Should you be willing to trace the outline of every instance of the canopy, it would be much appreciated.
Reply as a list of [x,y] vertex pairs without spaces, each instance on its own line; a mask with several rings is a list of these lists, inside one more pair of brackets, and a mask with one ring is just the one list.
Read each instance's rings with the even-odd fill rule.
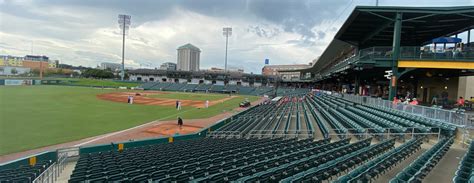
[[438,37],[440,38],[436,38],[432,40],[432,43],[458,43],[462,42],[462,39],[458,38],[450,37]]

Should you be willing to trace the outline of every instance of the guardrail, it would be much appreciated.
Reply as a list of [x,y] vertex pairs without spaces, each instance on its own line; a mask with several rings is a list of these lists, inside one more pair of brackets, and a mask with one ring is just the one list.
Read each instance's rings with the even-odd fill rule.
[[59,176],[59,167],[57,162],[55,162],[51,165],[44,171],[34,180],[33,179],[33,183],[47,183],[51,182],[52,183],[56,181]]
[[206,135],[207,137],[224,138],[232,138],[230,137],[238,138],[242,138],[242,135],[240,131],[214,131],[212,132],[211,132]]
[[283,130],[251,130],[248,134],[247,136],[249,137],[266,138],[264,137],[275,138],[282,138],[280,137],[287,138],[295,138],[301,137],[310,138],[314,138],[315,134],[313,131],[307,130],[287,130],[289,131]]
[[456,125],[460,127],[474,127],[471,123],[468,122],[468,115],[465,113],[460,111],[448,110],[418,105],[401,104],[401,103],[396,104],[392,104],[392,101],[386,100],[379,98],[374,98],[367,96],[360,96],[351,94],[347,94],[331,93],[332,96],[337,96],[357,104],[387,108],[395,109],[401,111],[411,114],[428,118],[439,121],[450,123]]

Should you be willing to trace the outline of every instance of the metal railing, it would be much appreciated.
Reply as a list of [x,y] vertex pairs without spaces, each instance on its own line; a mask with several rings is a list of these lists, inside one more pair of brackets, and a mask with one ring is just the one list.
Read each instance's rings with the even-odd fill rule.
[[[474,60],[474,50],[467,49],[461,50],[451,49],[437,50],[435,53],[431,50],[425,50],[420,47],[416,46],[407,46],[405,47],[400,47],[400,59],[419,60],[453,60],[470,61]],[[360,50],[358,55],[360,58],[360,60],[385,59],[392,59],[392,47],[371,47],[364,49]]]
[[59,176],[59,167],[57,162],[55,162],[52,164],[44,171],[34,180],[33,179],[33,183],[52,183],[56,181]]
[[208,132],[207,137],[222,138],[242,138],[242,132],[238,131],[214,131],[209,133]]
[[289,131],[281,130],[252,130],[245,136],[249,137],[266,138],[282,138],[280,137],[287,138],[313,138],[315,135],[314,131],[306,130],[287,130]]
[[[352,131],[357,131],[358,129],[349,128],[347,132],[345,133],[332,133],[328,134],[328,137],[349,138],[347,137],[355,136],[361,138],[376,137],[382,139],[384,139],[392,137],[397,137],[405,139],[408,137],[414,138],[413,137],[422,135],[427,136],[433,136],[439,140],[441,136],[441,130],[438,128],[431,128],[431,132],[419,132],[424,130],[426,128],[408,127],[407,127],[405,132],[393,132],[399,130],[398,128],[384,128],[383,132],[373,132],[379,129],[371,128],[364,128],[366,132],[362,133],[352,133]],[[341,131],[343,130],[336,129],[332,129],[335,131]]]
[[472,126],[472,124],[468,122],[468,115],[463,112],[455,110],[448,110],[418,105],[412,105],[399,103],[395,105],[392,101],[386,100],[379,98],[375,98],[367,96],[361,96],[350,94],[341,94],[332,92],[334,93],[330,94],[334,96],[340,97],[349,101],[359,104],[371,106],[394,109],[405,112],[410,114],[428,118],[439,121],[450,123],[461,127],[465,127]]
[[80,157],[79,156],[79,148],[77,147],[71,147],[69,148],[58,149],[57,152],[57,161],[52,164],[44,171],[34,180],[33,179],[33,183],[50,183],[57,182],[60,175],[65,168],[67,163],[73,159]]

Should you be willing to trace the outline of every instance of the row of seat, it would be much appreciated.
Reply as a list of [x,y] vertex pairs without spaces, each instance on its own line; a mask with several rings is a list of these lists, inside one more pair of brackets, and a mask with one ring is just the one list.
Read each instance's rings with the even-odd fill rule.
[[53,160],[46,160],[37,163],[32,166],[28,165],[20,165],[19,167],[10,169],[6,169],[0,170],[0,183],[21,182],[32,182],[42,173],[49,167],[53,164]]
[[232,181],[261,172],[267,169],[275,167],[283,166],[296,160],[310,156],[333,149],[349,144],[349,140],[343,140],[328,144],[329,139],[317,141],[318,142],[324,142],[319,144],[316,146],[308,147],[304,147],[290,153],[287,153],[280,156],[274,156],[266,157],[260,161],[254,163],[228,170],[208,175],[198,179],[194,179],[193,182],[227,182]]
[[316,123],[320,130],[324,138],[329,138],[329,127],[324,123],[321,115],[319,114],[321,113],[316,112],[316,109],[321,109],[323,108],[319,106],[317,107],[314,106],[319,105],[315,102],[311,98],[307,100],[307,105],[310,106],[310,111],[313,117],[313,118],[316,122]]
[[448,150],[454,141],[454,136],[449,138],[444,138],[440,140],[440,141],[427,151],[425,152],[407,167],[397,174],[394,178],[390,180],[390,183],[413,182],[421,182],[424,178],[436,165]]
[[357,182],[370,182],[374,179],[376,179],[379,175],[384,173],[388,171],[402,161],[409,157],[420,149],[421,149],[421,145],[423,141],[423,138],[414,138],[409,141],[390,151],[385,153],[382,155],[368,162],[363,164],[345,175],[340,177],[335,181],[336,183]]
[[350,105],[347,109],[369,120],[373,121],[383,127],[386,128],[390,129],[390,131],[393,131],[397,133],[403,133],[407,131],[407,128],[404,127],[388,120],[382,118],[367,112],[361,110],[351,106]]
[[470,183],[474,183],[474,141],[470,141],[472,142],[470,143],[467,151],[459,163],[459,165],[454,177],[453,180],[454,183],[464,183],[468,182]]
[[364,118],[363,117],[344,108],[338,108],[336,109],[342,113],[342,114],[347,116],[347,117],[352,119],[362,125],[366,128],[371,132],[376,133],[384,133],[385,131],[385,129],[377,124]]
[[[267,94],[273,91],[274,89],[270,87],[252,87],[248,86],[226,85],[222,85],[200,84],[180,83],[166,82],[147,82],[139,86],[146,90],[152,90],[175,91],[199,91],[222,92],[228,91],[237,92],[246,95],[262,95]],[[282,88],[276,91],[282,94],[289,93],[295,93],[287,91],[292,91],[295,89],[286,88]]]
[[257,181],[264,182],[268,182],[280,180],[284,179],[308,170],[313,167],[317,167],[336,159],[340,157],[365,148],[369,146],[371,142],[371,138],[362,140],[352,144],[349,144],[328,150],[320,151],[317,153],[308,157],[304,157],[293,161],[283,165],[267,169],[250,176],[243,177],[235,181],[239,182],[253,182]]
[[340,122],[349,127],[352,131],[352,133],[359,134],[367,133],[366,132],[367,130],[360,125],[358,123],[344,115],[335,109],[331,109],[333,108],[329,109],[329,112],[336,117],[336,119],[340,120]]
[[343,172],[359,164],[363,163],[384,152],[394,147],[395,139],[389,139],[377,144],[366,147],[339,157],[333,160],[327,162],[319,166],[316,166],[310,169],[290,177],[284,179],[279,182],[321,182],[330,179],[334,176],[338,175]]
[[361,105],[357,105],[356,108],[360,109],[367,112],[371,113],[380,117],[391,121],[395,123],[398,123],[406,127],[410,127],[415,128],[415,131],[420,132],[425,132],[423,133],[430,132],[431,130],[431,128],[424,126],[426,125],[419,124],[413,121],[403,118],[375,109],[371,108]]
[[335,106],[346,108],[349,106],[354,106],[359,109],[376,115],[391,121],[395,123],[398,123],[405,127],[413,127],[417,129],[417,132],[424,132],[437,131],[431,128],[437,128],[441,129],[442,134],[446,136],[451,136],[455,133],[456,126],[442,121],[426,118],[421,116],[408,113],[393,108],[376,106],[374,105],[357,105],[351,102],[340,97],[323,94],[324,95],[319,96],[322,100],[331,103],[333,108],[337,108]]
[[[198,177],[210,174],[259,161],[269,157],[280,156],[308,148],[313,148],[329,141],[321,141],[313,142],[311,139],[298,141],[294,140],[270,139],[205,139],[201,140],[196,140],[191,146],[187,146],[189,142],[185,141],[177,145],[160,145],[161,148],[150,150],[149,146],[142,147],[136,149],[145,149],[149,150],[148,155],[137,155],[143,157],[148,161],[143,161],[133,160],[133,162],[127,162],[126,159],[133,159],[136,155],[130,154],[130,156],[122,157],[123,160],[115,159],[116,164],[111,164],[112,162],[105,157],[103,153],[98,153],[81,156],[71,177],[70,182],[102,181],[114,181],[127,180],[131,181],[146,180],[150,179],[157,180],[169,178],[187,180],[191,177]],[[184,146],[180,148],[169,151],[164,146]],[[120,154],[129,152],[127,149],[122,152],[110,152],[106,154]],[[176,155],[183,151],[188,155]],[[213,143],[218,145],[212,147]],[[205,151],[198,151],[200,149]]]
[[412,114],[391,108],[369,105],[369,107],[382,110],[382,111],[393,115],[411,120],[418,123],[423,124],[430,127],[436,127],[441,129],[445,131],[445,135],[449,136],[453,134],[456,129],[456,126],[442,121],[435,120]]

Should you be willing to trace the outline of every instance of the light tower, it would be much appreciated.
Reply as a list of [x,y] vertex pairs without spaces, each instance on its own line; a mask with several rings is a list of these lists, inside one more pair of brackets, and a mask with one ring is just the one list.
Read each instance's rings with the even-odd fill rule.
[[129,15],[123,15],[123,14],[118,16],[118,21],[120,28],[122,31],[123,40],[122,51],[122,59],[121,76],[121,80],[124,80],[125,73],[124,72],[124,61],[125,43],[125,36],[127,33],[129,29],[129,27],[131,23],[131,16]]
[[227,57],[228,41],[228,36],[229,38],[232,34],[232,28],[230,27],[224,27],[223,30],[223,34],[226,38],[226,44],[225,59],[225,72],[227,72]]

